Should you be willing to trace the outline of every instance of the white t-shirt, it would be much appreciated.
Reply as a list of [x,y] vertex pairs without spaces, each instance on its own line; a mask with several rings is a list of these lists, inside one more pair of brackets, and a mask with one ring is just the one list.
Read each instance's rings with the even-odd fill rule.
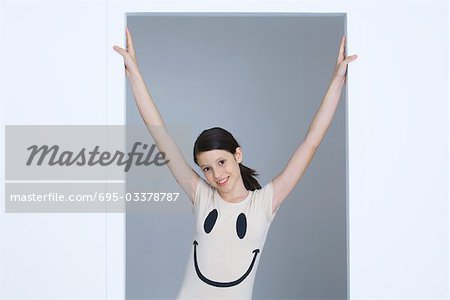
[[251,191],[245,200],[238,203],[230,203],[222,199],[216,189],[210,186],[204,179],[200,178],[196,188],[193,210],[195,221],[195,227],[191,253],[188,260],[183,282],[176,299],[251,299],[255,275],[269,227],[278,210],[272,214],[272,202],[273,194],[272,181],[259,190]]

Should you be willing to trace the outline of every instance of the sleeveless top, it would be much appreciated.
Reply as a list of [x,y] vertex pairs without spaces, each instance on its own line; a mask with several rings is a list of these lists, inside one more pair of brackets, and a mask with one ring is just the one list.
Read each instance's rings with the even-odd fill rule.
[[272,214],[272,202],[273,194],[272,181],[259,190],[249,191],[247,198],[238,203],[231,203],[222,199],[217,190],[209,185],[204,179],[200,178],[196,188],[193,210],[195,220],[194,224],[195,228],[191,251],[181,287],[175,299],[251,299],[255,275],[269,228],[279,208]]

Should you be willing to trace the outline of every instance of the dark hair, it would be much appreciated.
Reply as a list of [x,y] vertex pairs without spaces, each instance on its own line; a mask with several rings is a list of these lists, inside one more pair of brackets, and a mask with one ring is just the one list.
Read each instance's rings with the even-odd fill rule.
[[[236,148],[240,147],[238,143],[231,133],[224,129],[219,127],[215,127],[203,131],[197,138],[194,144],[193,154],[195,163],[198,165],[197,159],[197,155],[202,152],[213,150],[224,150],[229,152],[234,155],[236,152]],[[258,176],[256,171],[239,163],[240,170],[244,185],[247,190],[253,191],[257,189],[261,189],[260,185],[254,176]]]

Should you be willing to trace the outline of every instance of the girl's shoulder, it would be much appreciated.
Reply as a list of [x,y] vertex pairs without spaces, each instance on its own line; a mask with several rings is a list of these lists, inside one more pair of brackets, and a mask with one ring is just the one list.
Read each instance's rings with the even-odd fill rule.
[[271,181],[266,184],[260,189],[254,191],[253,195],[255,204],[256,205],[263,211],[266,216],[268,221],[271,223],[276,213],[272,213],[273,192],[273,188],[272,181]]
[[196,187],[194,201],[194,206],[200,202],[198,200],[212,197],[215,189],[207,183],[208,182],[201,177],[200,176]]

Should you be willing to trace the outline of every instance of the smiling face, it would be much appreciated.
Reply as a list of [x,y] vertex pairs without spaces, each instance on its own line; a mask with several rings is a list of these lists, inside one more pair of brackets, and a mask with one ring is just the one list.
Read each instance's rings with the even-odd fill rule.
[[197,155],[197,161],[209,184],[218,190],[224,192],[230,192],[241,178],[239,164],[242,160],[242,154],[240,148],[238,147],[235,154],[229,152],[224,150],[213,150],[202,152]]

